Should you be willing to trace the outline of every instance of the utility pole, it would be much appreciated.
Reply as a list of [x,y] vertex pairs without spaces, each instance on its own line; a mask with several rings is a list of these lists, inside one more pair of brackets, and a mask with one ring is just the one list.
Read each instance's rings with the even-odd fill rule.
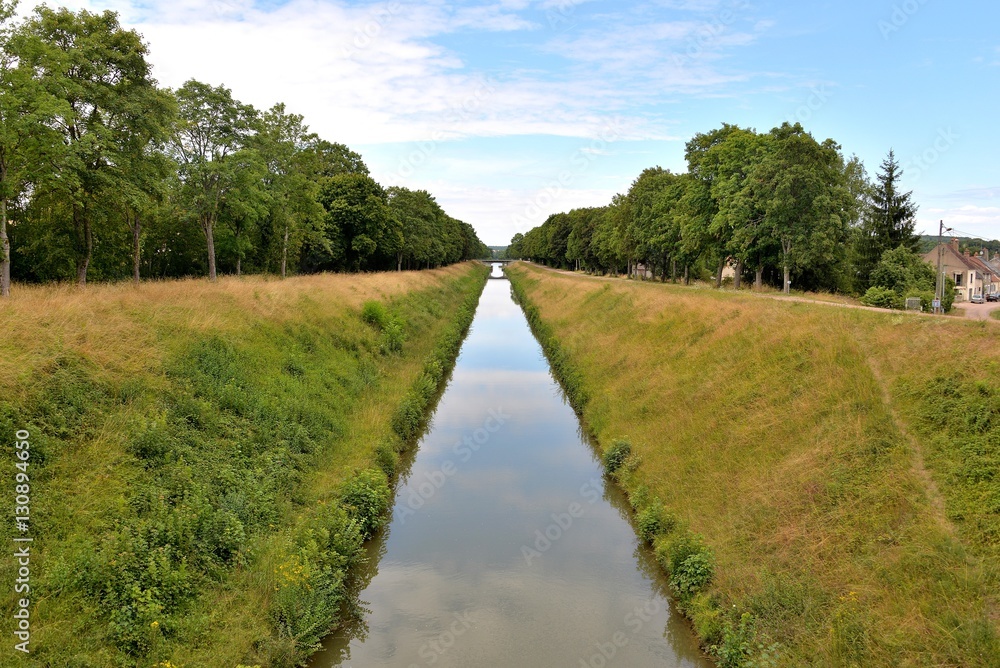
[[[934,313],[943,313],[943,308],[942,303],[944,290],[947,286],[943,276],[941,267],[942,263],[943,247],[943,232],[946,230],[941,219],[939,227],[939,237],[938,252],[937,271]],[[953,228],[947,228],[947,231],[951,232]]]

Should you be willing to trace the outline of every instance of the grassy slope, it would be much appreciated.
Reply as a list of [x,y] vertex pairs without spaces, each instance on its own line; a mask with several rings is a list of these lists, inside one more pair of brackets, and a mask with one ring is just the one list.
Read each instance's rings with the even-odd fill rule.
[[[224,279],[215,285],[197,281],[90,287],[84,294],[70,288],[24,288],[0,311],[0,426],[7,439],[24,427],[32,432],[32,658],[12,657],[9,642],[0,651],[0,665],[67,666],[151,665],[166,659],[181,667],[291,664],[305,649],[292,638],[309,616],[289,622],[283,610],[296,604],[280,599],[317,584],[341,586],[336,567],[320,574],[308,551],[331,525],[358,533],[337,505],[343,484],[355,471],[385,464],[401,446],[390,419],[418,380],[425,383],[427,359],[452,352],[462,308],[479,294],[486,274],[482,266],[463,265],[430,272],[304,277],[281,281]],[[366,300],[382,300],[403,324],[406,340],[402,354],[383,354],[378,331],[358,317]],[[14,582],[14,564],[3,560],[0,581]],[[4,596],[3,617],[10,620],[14,596]]]
[[758,634],[743,633],[751,652],[731,652],[722,665],[751,665],[759,643],[778,642],[780,666],[999,666],[1000,589],[1000,331],[990,323],[972,323],[797,303],[661,285],[570,276],[520,264],[509,270],[558,343],[579,396],[587,397],[582,417],[605,447],[621,436],[632,442],[634,472],[619,477],[640,508],[654,498],[708,545],[715,558],[715,575],[707,590],[684,604],[707,645],[722,645],[740,635],[738,619],[747,612]]

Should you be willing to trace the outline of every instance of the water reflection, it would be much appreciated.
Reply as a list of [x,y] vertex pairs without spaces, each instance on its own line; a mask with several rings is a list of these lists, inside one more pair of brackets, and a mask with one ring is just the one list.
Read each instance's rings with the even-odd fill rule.
[[429,430],[398,489],[392,520],[386,531],[369,545],[370,563],[359,585],[368,613],[330,638],[311,664],[314,668],[345,666],[706,666],[685,623],[670,610],[665,584],[649,551],[638,543],[623,498],[615,488],[605,488],[595,450],[587,443],[517,305],[511,300],[507,280],[489,281],[475,320]]

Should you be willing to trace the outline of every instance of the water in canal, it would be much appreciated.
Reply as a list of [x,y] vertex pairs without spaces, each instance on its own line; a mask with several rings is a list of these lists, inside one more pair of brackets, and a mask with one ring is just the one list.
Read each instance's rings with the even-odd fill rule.
[[490,280],[452,375],[406,477],[399,483],[391,524],[371,542],[360,597],[367,611],[360,620],[328,639],[311,663],[312,668],[340,666],[416,668],[426,666],[487,667],[708,667],[685,621],[671,608],[665,583],[648,548],[640,544],[629,521],[626,503],[613,487],[606,488],[597,454],[583,434],[518,306],[512,300],[507,280]]

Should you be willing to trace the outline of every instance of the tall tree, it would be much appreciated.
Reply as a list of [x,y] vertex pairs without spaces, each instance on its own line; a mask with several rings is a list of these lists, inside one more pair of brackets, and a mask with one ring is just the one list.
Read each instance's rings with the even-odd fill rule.
[[280,274],[284,278],[287,274],[290,251],[293,257],[304,239],[320,222],[324,210],[318,201],[319,181],[329,164],[315,159],[317,155],[330,155],[322,147],[326,143],[309,133],[301,115],[287,113],[284,104],[277,104],[262,115],[254,144],[266,167],[265,186],[269,201],[268,221],[271,233],[280,250]]
[[903,173],[892,149],[881,164],[874,183],[868,192],[863,211],[859,232],[856,238],[857,275],[860,291],[865,290],[871,283],[871,273],[880,261],[885,251],[895,249],[901,246],[915,252],[919,244],[919,237],[914,234],[917,207],[912,201],[912,192],[900,192],[900,180]]
[[25,26],[25,42],[21,57],[37,79],[65,104],[54,117],[52,124],[62,135],[64,149],[55,161],[60,177],[49,182],[70,202],[78,282],[84,286],[93,254],[96,221],[106,217],[104,202],[111,194],[121,191],[130,175],[115,167],[129,161],[128,151],[144,138],[157,136],[168,119],[164,111],[169,108],[151,76],[146,47],[136,32],[122,29],[115,13],[108,11],[98,14],[83,10],[76,14],[66,9],[52,10],[42,5]]
[[345,268],[354,272],[369,268],[369,264],[386,245],[393,245],[393,255],[396,249],[392,237],[398,230],[388,208],[387,196],[383,188],[370,177],[360,174],[339,174],[328,179],[322,189],[320,200],[327,212],[327,233],[332,253],[327,268]]
[[789,291],[792,270],[832,263],[841,251],[847,234],[846,221],[851,204],[845,180],[844,163],[837,144],[830,140],[819,143],[798,124],[785,124],[771,131],[767,152],[747,179],[748,194],[763,212],[762,229],[780,244],[784,293]]
[[240,173],[240,168],[246,166],[246,156],[234,157],[246,144],[253,131],[256,113],[253,107],[241,103],[234,99],[230,90],[221,85],[216,87],[190,79],[176,94],[179,105],[179,119],[176,132],[171,142],[171,150],[179,166],[182,199],[204,234],[207,250],[209,280],[217,279],[215,229],[225,199],[229,196],[239,196],[238,187],[246,184]]

